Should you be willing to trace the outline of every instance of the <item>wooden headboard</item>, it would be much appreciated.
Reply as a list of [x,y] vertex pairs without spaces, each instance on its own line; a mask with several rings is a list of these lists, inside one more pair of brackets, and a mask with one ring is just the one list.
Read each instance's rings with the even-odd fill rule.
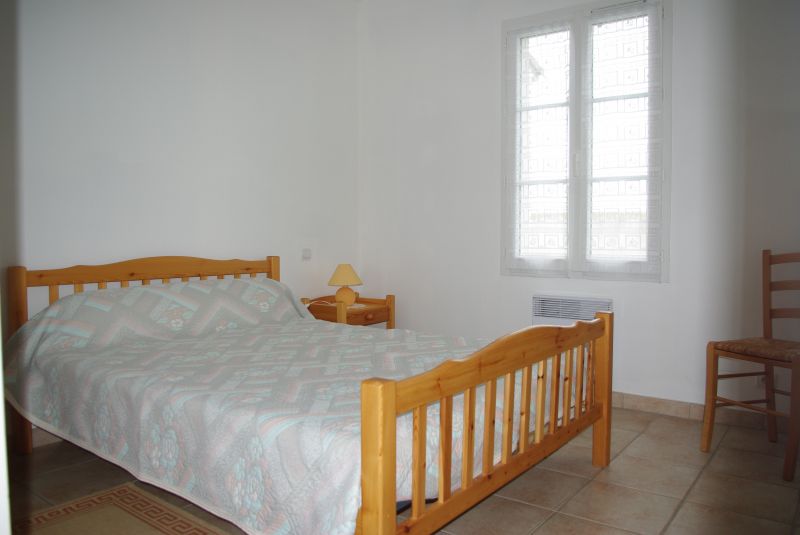
[[[29,270],[23,266],[8,267],[9,337],[28,321],[28,289],[32,287],[48,287],[50,304],[58,299],[60,286],[71,285],[75,294],[83,292],[85,284],[96,284],[99,289],[107,288],[109,284],[117,283],[122,287],[127,287],[131,281],[138,281],[145,286],[155,279],[167,284],[174,279],[186,281],[195,277],[204,280],[210,277],[223,278],[229,275],[239,279],[243,274],[253,277],[261,273],[274,280],[280,280],[280,261],[278,256],[269,256],[261,260],[218,260],[179,256],[141,258],[101,265],[79,265],[61,269]],[[28,453],[32,450],[31,424],[13,409],[10,413],[10,425],[17,452]]]
[[243,274],[253,277],[261,273],[274,280],[280,280],[280,260],[278,256],[269,256],[261,260],[217,260],[193,257],[175,256],[163,256],[134,259],[102,265],[80,265],[57,269],[33,270],[18,266],[8,268],[9,336],[21,327],[28,319],[28,287],[49,287],[49,300],[51,304],[58,299],[60,286],[71,285],[75,294],[83,292],[85,284],[96,284],[98,289],[107,288],[109,284],[117,283],[122,287],[127,287],[131,281],[138,281],[147,286],[153,279],[168,283],[174,279],[187,281],[191,278],[196,277],[202,280],[212,277],[224,278],[227,274],[239,279]]

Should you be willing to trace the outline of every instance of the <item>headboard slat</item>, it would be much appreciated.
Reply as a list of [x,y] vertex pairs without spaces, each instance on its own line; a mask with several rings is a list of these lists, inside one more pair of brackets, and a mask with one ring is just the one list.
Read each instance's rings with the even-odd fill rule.
[[51,285],[47,288],[49,289],[48,293],[49,297],[49,304],[52,304],[59,299],[59,286],[57,285]]

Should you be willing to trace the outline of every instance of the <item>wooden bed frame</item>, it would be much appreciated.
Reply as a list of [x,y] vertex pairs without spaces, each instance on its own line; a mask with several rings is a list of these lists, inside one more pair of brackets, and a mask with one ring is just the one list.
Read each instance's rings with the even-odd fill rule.
[[[465,359],[446,362],[425,373],[398,381],[375,378],[361,382],[361,419],[362,505],[357,519],[356,535],[425,534],[434,532],[562,446],[594,423],[592,461],[595,466],[607,466],[610,460],[611,389],[613,314],[600,312],[595,320],[570,327],[539,326],[529,327],[499,339]],[[10,333],[17,331],[28,319],[28,288],[48,286],[50,303],[59,298],[59,286],[71,285],[75,293],[83,292],[88,283],[104,289],[112,282],[126,288],[132,280],[147,285],[153,280],[163,281],[251,276],[263,273],[271,279],[280,280],[280,257],[270,256],[263,260],[213,260],[190,257],[155,257],[130,260],[111,264],[30,271],[23,267],[8,268]],[[396,418],[410,411],[413,415],[411,512],[407,519],[399,521],[396,511]],[[426,434],[427,408],[431,404],[440,406],[438,496],[435,503],[426,504]],[[451,485],[452,455],[453,397],[463,395],[463,416],[461,486],[454,490]],[[31,424],[12,409],[10,422],[15,449],[26,454],[32,450]],[[482,434],[483,453],[480,474],[474,478],[473,460],[476,444],[475,416],[479,387],[483,389],[484,428]],[[499,464],[494,462],[497,390],[497,381],[504,381]],[[518,418],[518,440],[513,440],[516,411]],[[521,395],[519,408],[515,410],[514,395]]]

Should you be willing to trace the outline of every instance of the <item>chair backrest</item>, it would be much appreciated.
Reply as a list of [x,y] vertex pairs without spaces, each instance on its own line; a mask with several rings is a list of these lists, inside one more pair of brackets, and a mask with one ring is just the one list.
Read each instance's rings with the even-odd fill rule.
[[800,290],[800,280],[782,280],[776,281],[772,280],[772,266],[777,264],[796,263],[800,264],[800,252],[772,255],[770,250],[762,250],[762,280],[763,316],[763,338],[772,338],[772,320],[776,318],[800,318],[800,308],[772,308],[772,292],[794,290]]

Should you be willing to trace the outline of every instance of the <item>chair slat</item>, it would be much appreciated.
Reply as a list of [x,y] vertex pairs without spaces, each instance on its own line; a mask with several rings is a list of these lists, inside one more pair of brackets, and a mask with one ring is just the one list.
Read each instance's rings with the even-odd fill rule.
[[462,485],[462,489],[468,488],[473,480],[473,472],[475,421],[476,397],[476,388],[470,387],[464,393],[464,427],[462,439],[462,472],[461,477]]
[[550,394],[550,413],[549,432],[554,433],[558,427],[558,423],[560,380],[560,373],[561,355],[557,354],[553,358]]
[[411,514],[412,518],[417,518],[423,514],[425,506],[426,467],[427,415],[427,406],[423,405],[413,409],[413,438],[412,461],[412,510]]
[[59,286],[57,285],[50,285],[49,287],[48,285],[49,297],[49,304],[52,304],[59,299]]
[[503,464],[507,463],[511,456],[513,446],[512,442],[513,436],[513,425],[514,405],[515,375],[513,372],[505,374],[504,379],[504,386],[503,423],[502,438],[501,461]]
[[221,280],[225,278],[225,275],[221,274],[216,276],[217,279]]
[[577,349],[576,375],[575,386],[575,414],[576,418],[580,417],[584,412],[583,407],[584,379],[584,346],[582,343]]
[[239,279],[241,278],[241,274],[239,273],[235,273],[234,275],[234,279]]
[[448,396],[440,400],[440,421],[439,432],[440,444],[439,453],[438,502],[442,503],[449,499],[451,492],[452,434],[452,397]]
[[142,285],[145,286],[150,285],[150,280],[148,279],[143,279],[141,282]]
[[183,277],[181,277],[181,281],[184,282],[188,282],[190,280],[189,277],[185,276]]
[[257,274],[257,273],[254,272],[249,274],[250,278],[256,278]]
[[770,314],[771,318],[800,318],[800,308],[772,308]]
[[127,280],[124,280],[120,281],[120,287],[123,288],[128,288],[129,286],[129,281]]
[[530,427],[530,410],[532,382],[532,366],[527,366],[523,369],[522,380],[522,387],[520,407],[520,425],[518,450],[521,452],[527,451],[529,443]]
[[770,263],[774,265],[775,264],[789,263],[800,262],[800,252],[796,253],[789,253],[773,255],[770,256]]
[[537,444],[542,441],[544,434],[544,426],[546,407],[545,409],[547,385],[547,360],[542,360],[537,365],[537,392],[535,418],[535,426],[534,439]]
[[162,278],[162,284],[169,284],[171,280],[170,278]]
[[75,294],[79,294],[84,292],[84,284],[82,283],[75,283],[73,286],[74,292]]
[[771,281],[770,286],[771,291],[799,290],[800,290],[800,280],[783,280],[779,281]]
[[492,379],[486,383],[484,401],[484,419],[483,442],[483,462],[482,471],[483,475],[487,475],[492,471],[494,464],[495,415],[496,407],[496,379]]
[[97,283],[98,289],[106,289],[107,287],[107,283],[104,281],[100,281]]
[[562,425],[566,425],[570,421],[570,417],[572,398],[572,385],[573,381],[572,374],[572,363],[573,349],[571,348],[565,352],[565,357],[563,377],[563,386],[562,399],[563,403],[562,412]]

